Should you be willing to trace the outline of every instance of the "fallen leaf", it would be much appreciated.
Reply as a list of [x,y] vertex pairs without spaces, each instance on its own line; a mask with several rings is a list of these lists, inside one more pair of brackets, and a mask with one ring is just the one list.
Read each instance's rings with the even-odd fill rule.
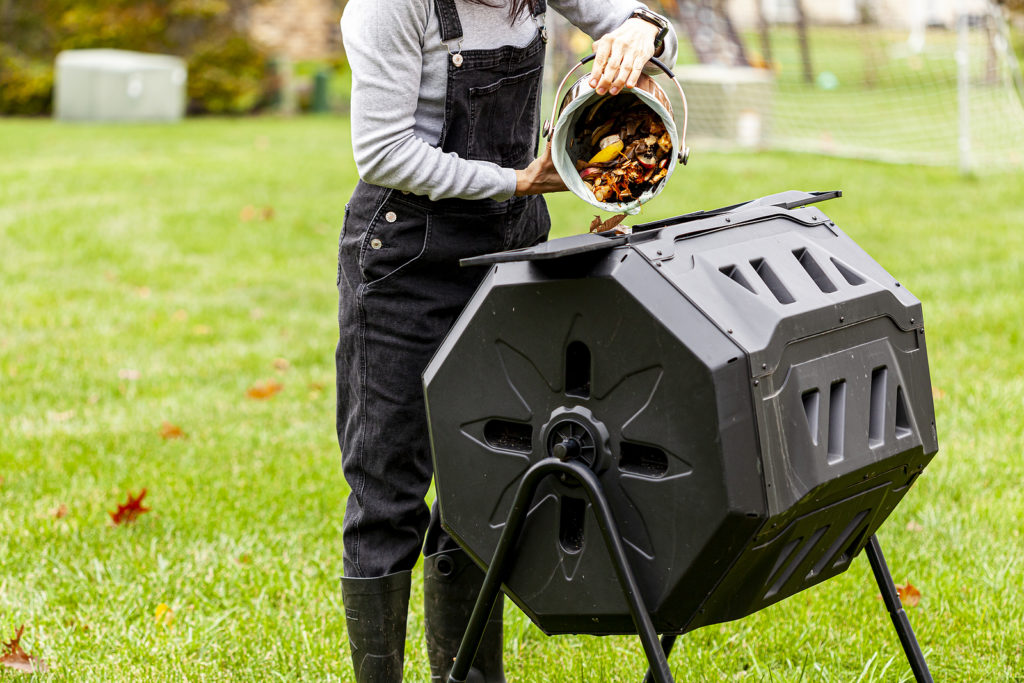
[[914,532],[920,532],[924,530],[924,527],[920,524],[914,521],[909,521],[906,526],[906,530]]
[[0,657],[0,664],[17,671],[26,673],[45,672],[49,668],[45,661],[38,657],[30,655],[21,647],[20,640],[25,628],[23,624],[18,630],[12,640],[3,644],[3,653]]
[[905,584],[899,584],[896,586],[900,599],[904,606],[911,607],[915,606],[920,602],[921,594],[919,590],[908,582]]
[[128,491],[128,501],[124,504],[119,504],[116,511],[109,512],[113,525],[119,525],[135,522],[140,515],[150,511],[152,508],[144,507],[141,503],[147,492],[147,489],[143,488],[137,497],[133,497]]
[[933,399],[937,399],[936,400],[944,398],[946,396],[946,392],[939,388],[933,386],[932,391]]
[[56,519],[60,519],[68,515],[68,509],[66,505],[62,503],[48,511],[48,515]]
[[261,216],[262,220],[267,221],[271,220],[274,216],[275,212],[274,208],[270,206],[265,206],[261,212]]
[[164,603],[160,603],[155,610],[154,617],[154,621],[159,625],[166,628],[172,626],[174,620],[175,614],[173,610],[169,606]]
[[276,370],[281,371],[286,371],[290,368],[290,364],[288,360],[279,357],[273,360],[273,366]]
[[138,370],[125,368],[118,371],[118,377],[121,379],[133,381],[140,379],[141,374]]
[[589,232],[594,232],[602,225],[602,221],[599,215],[595,215],[594,218],[589,227]]
[[250,205],[245,205],[241,210],[239,216],[240,220],[244,222],[248,222],[256,218],[257,214],[257,210],[254,206]]
[[256,383],[247,390],[246,394],[250,399],[262,400],[270,398],[280,392],[283,388],[282,384],[274,380],[267,380]]
[[[602,233],[613,229],[627,217],[626,214],[617,214],[600,223],[596,227],[592,222],[591,232],[598,233]],[[594,217],[596,222],[598,217]]]
[[185,434],[180,427],[164,420],[159,431],[160,435],[164,440],[185,438]]
[[235,558],[236,563],[243,565],[248,565],[252,564],[252,557],[250,553],[245,553]]

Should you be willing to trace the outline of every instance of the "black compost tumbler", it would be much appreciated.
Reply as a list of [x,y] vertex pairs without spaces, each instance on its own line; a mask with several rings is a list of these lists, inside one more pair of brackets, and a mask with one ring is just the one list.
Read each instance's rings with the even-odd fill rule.
[[672,681],[667,661],[675,637],[699,627],[743,617],[845,571],[864,549],[915,677],[929,682],[930,675],[874,535],[938,450],[921,303],[826,216],[816,203],[840,194],[791,191],[730,207],[634,226],[631,235],[587,234],[469,260],[466,266],[489,267],[489,273],[424,373],[438,499],[445,528],[488,573],[450,680],[465,681],[490,606],[501,589],[546,633],[639,634],[651,668],[647,680]]

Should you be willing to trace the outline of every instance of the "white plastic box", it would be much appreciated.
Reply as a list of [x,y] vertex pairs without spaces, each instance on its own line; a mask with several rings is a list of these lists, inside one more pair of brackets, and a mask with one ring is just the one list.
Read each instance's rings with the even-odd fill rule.
[[61,121],[143,121],[166,122],[178,121],[184,116],[186,104],[187,67],[184,60],[173,56],[149,54],[113,49],[66,50],[58,54],[56,61],[54,96],[54,116]]

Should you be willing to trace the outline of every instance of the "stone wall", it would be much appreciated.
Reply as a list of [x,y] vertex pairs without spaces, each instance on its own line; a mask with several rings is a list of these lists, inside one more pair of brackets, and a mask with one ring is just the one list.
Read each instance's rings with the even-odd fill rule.
[[249,33],[252,39],[265,47],[271,54],[287,56],[293,60],[322,59],[338,55],[341,51],[339,22],[343,3],[339,0],[269,0],[254,6],[249,15]]

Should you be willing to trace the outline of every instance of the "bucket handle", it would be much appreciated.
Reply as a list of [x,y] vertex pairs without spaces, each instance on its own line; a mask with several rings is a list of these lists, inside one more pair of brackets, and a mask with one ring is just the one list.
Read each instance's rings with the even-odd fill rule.
[[[686,137],[688,121],[688,108],[686,95],[676,75],[662,62],[655,57],[649,61],[662,70],[677,86],[681,99],[684,117],[681,132],[681,140],[682,150],[678,155],[678,159],[681,164],[686,165],[688,161],[690,151],[686,144]],[[543,137],[547,138],[553,133],[555,124],[560,113],[558,109],[559,99],[562,89],[571,75],[578,69],[596,58],[596,54],[591,54],[578,62],[564,77],[556,90],[551,116],[544,124]]]

